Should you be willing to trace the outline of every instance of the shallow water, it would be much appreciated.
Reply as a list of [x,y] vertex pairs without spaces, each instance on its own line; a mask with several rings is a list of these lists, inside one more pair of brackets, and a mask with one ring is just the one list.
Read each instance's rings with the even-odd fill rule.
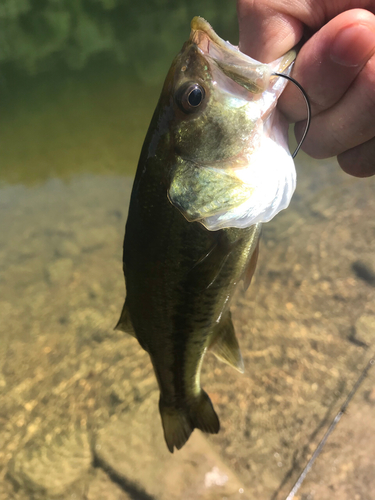
[[18,83],[11,92],[6,88],[1,112],[0,129],[1,138],[0,149],[1,164],[0,182],[29,184],[43,181],[49,178],[67,178],[80,173],[97,173],[134,175],[140,151],[150,119],[160,93],[160,84],[152,86],[131,82],[127,74],[109,65],[104,67],[95,65],[83,73],[71,73],[53,74]]
[[[140,148],[161,87],[134,84],[118,70],[91,71],[35,80],[9,93],[0,120],[0,226],[0,499],[68,498],[105,499],[272,499],[283,499],[375,348],[375,262],[374,179],[356,180],[341,172],[334,160],[316,162],[301,154],[297,160],[298,188],[290,208],[265,226],[256,278],[246,294],[239,288],[231,308],[247,371],[242,376],[207,355],[201,380],[216,407],[222,423],[220,434],[207,439],[196,431],[185,448],[172,456],[166,451],[157,409],[157,389],[149,360],[134,339],[114,330],[125,295],[121,264],[122,242],[132,182]],[[375,488],[375,373],[371,372],[301,490],[300,499],[371,499]]]

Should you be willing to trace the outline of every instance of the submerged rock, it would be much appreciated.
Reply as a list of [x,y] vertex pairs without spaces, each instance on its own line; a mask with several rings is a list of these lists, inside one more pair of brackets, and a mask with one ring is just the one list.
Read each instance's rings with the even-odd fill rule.
[[40,494],[49,497],[58,497],[63,494],[76,483],[83,479],[91,466],[92,459],[90,447],[87,435],[78,431],[66,437],[59,436],[51,443],[40,446],[30,446],[20,451],[16,456],[13,465],[10,470],[10,476],[18,485],[32,493]]
[[368,314],[364,314],[356,321],[355,328],[355,335],[357,340],[364,343],[369,347],[374,345],[375,337],[375,315]]
[[47,274],[47,279],[50,284],[57,285],[61,285],[65,284],[69,282],[72,276],[73,270],[73,261],[68,258],[62,258],[58,259],[47,266],[46,270]]

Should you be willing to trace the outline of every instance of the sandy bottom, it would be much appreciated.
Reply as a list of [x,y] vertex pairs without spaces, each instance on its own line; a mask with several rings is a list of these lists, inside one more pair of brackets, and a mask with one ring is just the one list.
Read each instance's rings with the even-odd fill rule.
[[[0,190],[0,499],[68,498],[97,499],[225,499],[283,500],[375,349],[375,179],[357,180],[343,174],[333,162],[311,163],[302,156],[298,166],[299,182],[291,207],[264,227],[257,275],[246,295],[239,286],[231,307],[247,373],[240,375],[208,354],[203,365],[202,383],[212,399],[222,423],[220,434],[205,440],[196,430],[187,449],[169,456],[164,445],[157,409],[157,389],[149,359],[133,338],[114,331],[125,293],[121,265],[122,242],[132,181],[128,176],[78,175],[68,181],[50,180],[31,187],[4,185]],[[375,488],[375,367],[368,375],[296,498],[303,500],[373,500]]]

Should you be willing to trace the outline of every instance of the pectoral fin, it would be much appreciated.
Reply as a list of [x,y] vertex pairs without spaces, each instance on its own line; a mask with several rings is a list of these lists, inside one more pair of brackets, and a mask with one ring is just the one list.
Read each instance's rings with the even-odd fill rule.
[[119,330],[129,334],[136,338],[136,336],[133,325],[131,321],[127,305],[125,301],[120,318],[116,326],[115,325],[115,330]]
[[251,257],[247,267],[245,270],[243,278],[245,292],[247,290],[251,283],[251,281],[255,271],[258,259],[259,253],[259,239]]
[[240,237],[236,240],[232,239],[233,240],[228,239],[227,235],[219,232],[211,232],[212,244],[208,250],[195,264],[189,272],[189,276],[190,280],[196,280],[198,289],[201,291],[208,289],[213,285],[222,271],[230,255],[242,241]]
[[232,249],[224,242],[218,239],[206,254],[202,256],[199,260],[189,272],[190,279],[196,279],[197,283],[199,283],[199,287],[200,291],[206,290],[211,287],[216,280],[225,264]]
[[173,174],[168,194],[169,199],[174,206],[179,209],[189,222],[197,221],[232,209],[238,206],[248,198],[251,193],[251,188],[238,178],[233,171],[209,166],[196,166],[194,163],[182,161],[176,168]]
[[216,328],[217,330],[212,343],[209,347],[209,349],[217,358],[233,367],[241,373],[244,373],[244,365],[238,342],[235,333],[229,309],[224,314],[219,324]]

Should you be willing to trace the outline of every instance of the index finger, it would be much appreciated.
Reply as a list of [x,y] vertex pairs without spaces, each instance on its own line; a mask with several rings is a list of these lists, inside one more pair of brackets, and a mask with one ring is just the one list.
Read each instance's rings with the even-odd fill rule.
[[262,62],[268,63],[282,56],[300,41],[304,33],[304,29],[310,30],[310,35],[317,31],[340,13],[357,8],[366,9],[370,12],[375,13],[375,0],[343,0],[339,1],[315,0],[237,0],[237,10],[239,26],[239,44],[241,51]]
[[246,0],[237,0],[237,10],[239,26],[239,44],[240,50],[255,59],[264,63],[268,63],[280,57],[297,44],[303,35],[303,23],[288,13],[282,10],[282,2],[279,2],[276,9],[272,4],[272,0],[268,1]]

